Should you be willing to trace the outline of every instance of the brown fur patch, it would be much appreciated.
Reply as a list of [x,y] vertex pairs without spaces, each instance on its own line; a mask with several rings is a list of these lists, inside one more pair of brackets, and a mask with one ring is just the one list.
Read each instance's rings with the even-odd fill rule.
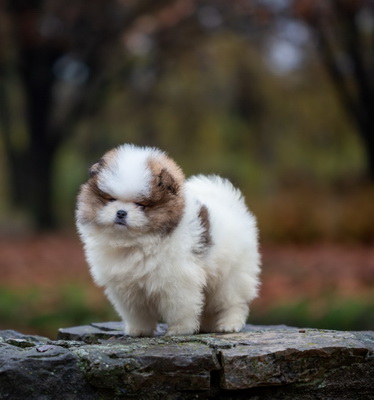
[[113,159],[116,156],[117,150],[113,149],[106,153],[100,160],[92,165],[89,170],[89,180],[81,186],[77,201],[76,214],[77,221],[83,224],[86,223],[93,222],[99,209],[109,201],[110,197],[99,189],[97,182],[97,178],[100,171],[107,166],[109,161]]
[[203,254],[212,244],[212,239],[210,231],[210,224],[209,213],[207,207],[204,205],[202,205],[199,211],[198,217],[203,230],[200,236],[199,247],[195,249],[194,248],[194,253],[197,254]]
[[148,199],[149,205],[145,210],[149,219],[152,231],[168,234],[174,230],[182,217],[184,208],[184,199],[181,190],[184,180],[184,176],[181,170],[174,161],[166,156],[157,155],[157,157],[151,157],[148,161],[148,165],[152,173],[151,190],[151,194]]
[[99,209],[105,204],[108,200],[103,197],[101,192],[97,185],[97,178],[95,174],[89,181],[82,185],[78,197],[77,202],[76,215],[77,221],[83,224],[86,223],[93,222]]

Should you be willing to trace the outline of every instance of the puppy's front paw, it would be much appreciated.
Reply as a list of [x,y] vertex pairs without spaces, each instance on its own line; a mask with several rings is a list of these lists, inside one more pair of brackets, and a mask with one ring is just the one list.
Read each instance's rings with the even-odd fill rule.
[[220,324],[216,327],[215,332],[220,333],[235,333],[240,332],[243,328],[243,324],[233,324],[235,325],[229,324]]
[[133,337],[149,337],[153,336],[153,328],[151,329],[140,328],[133,326],[126,326],[125,331],[125,335]]
[[195,327],[191,327],[183,325],[174,325],[170,326],[165,334],[166,336],[183,335],[191,335],[195,333],[196,333],[197,329]]

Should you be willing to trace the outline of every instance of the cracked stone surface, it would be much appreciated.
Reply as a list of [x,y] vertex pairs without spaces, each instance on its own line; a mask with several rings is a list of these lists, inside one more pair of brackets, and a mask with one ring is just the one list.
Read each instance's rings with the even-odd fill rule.
[[14,331],[0,331],[0,399],[181,399],[239,399],[243,398],[266,399],[374,399],[374,332],[346,332],[297,328],[282,326],[257,326],[247,325],[242,332],[234,334],[205,334],[169,337],[163,336],[166,327],[159,324],[156,337],[150,338],[132,338],[124,336],[121,323],[109,322],[61,329],[57,340],[53,341],[43,337],[24,335]]

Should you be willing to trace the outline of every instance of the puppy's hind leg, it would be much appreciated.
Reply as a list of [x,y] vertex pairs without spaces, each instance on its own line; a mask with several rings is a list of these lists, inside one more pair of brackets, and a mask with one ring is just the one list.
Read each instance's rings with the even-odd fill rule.
[[231,332],[238,332],[242,330],[245,324],[247,316],[249,312],[249,308],[247,304],[243,303],[241,304],[235,304],[229,305],[223,309],[218,312],[216,326],[214,330],[216,332],[228,333]]
[[208,295],[207,302],[210,306],[209,308],[215,311],[215,322],[213,331],[218,332],[239,332],[244,326],[249,313],[249,303],[257,295],[257,282],[247,275],[232,275],[228,281],[223,282],[215,289],[214,293]]
[[163,301],[162,307],[163,309],[163,314],[165,321],[168,325],[168,329],[166,333],[167,336],[178,335],[188,335],[196,333],[199,329],[200,321],[200,316],[202,308],[203,296],[200,291],[186,291],[180,290],[177,296],[171,296]]

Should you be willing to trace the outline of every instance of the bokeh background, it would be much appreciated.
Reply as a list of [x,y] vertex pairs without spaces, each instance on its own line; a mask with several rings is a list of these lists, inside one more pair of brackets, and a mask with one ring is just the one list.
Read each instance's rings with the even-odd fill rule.
[[88,167],[108,149],[124,142],[161,147],[168,152],[182,167],[187,175],[198,173],[216,173],[231,179],[245,194],[248,205],[258,218],[263,259],[262,289],[260,297],[253,303],[250,322],[261,324],[283,324],[338,329],[374,329],[374,2],[370,0],[133,0],[0,0],[0,329],[13,329],[55,337],[58,327],[118,319],[99,288],[91,281],[74,226],[74,203],[79,186],[86,178]]

